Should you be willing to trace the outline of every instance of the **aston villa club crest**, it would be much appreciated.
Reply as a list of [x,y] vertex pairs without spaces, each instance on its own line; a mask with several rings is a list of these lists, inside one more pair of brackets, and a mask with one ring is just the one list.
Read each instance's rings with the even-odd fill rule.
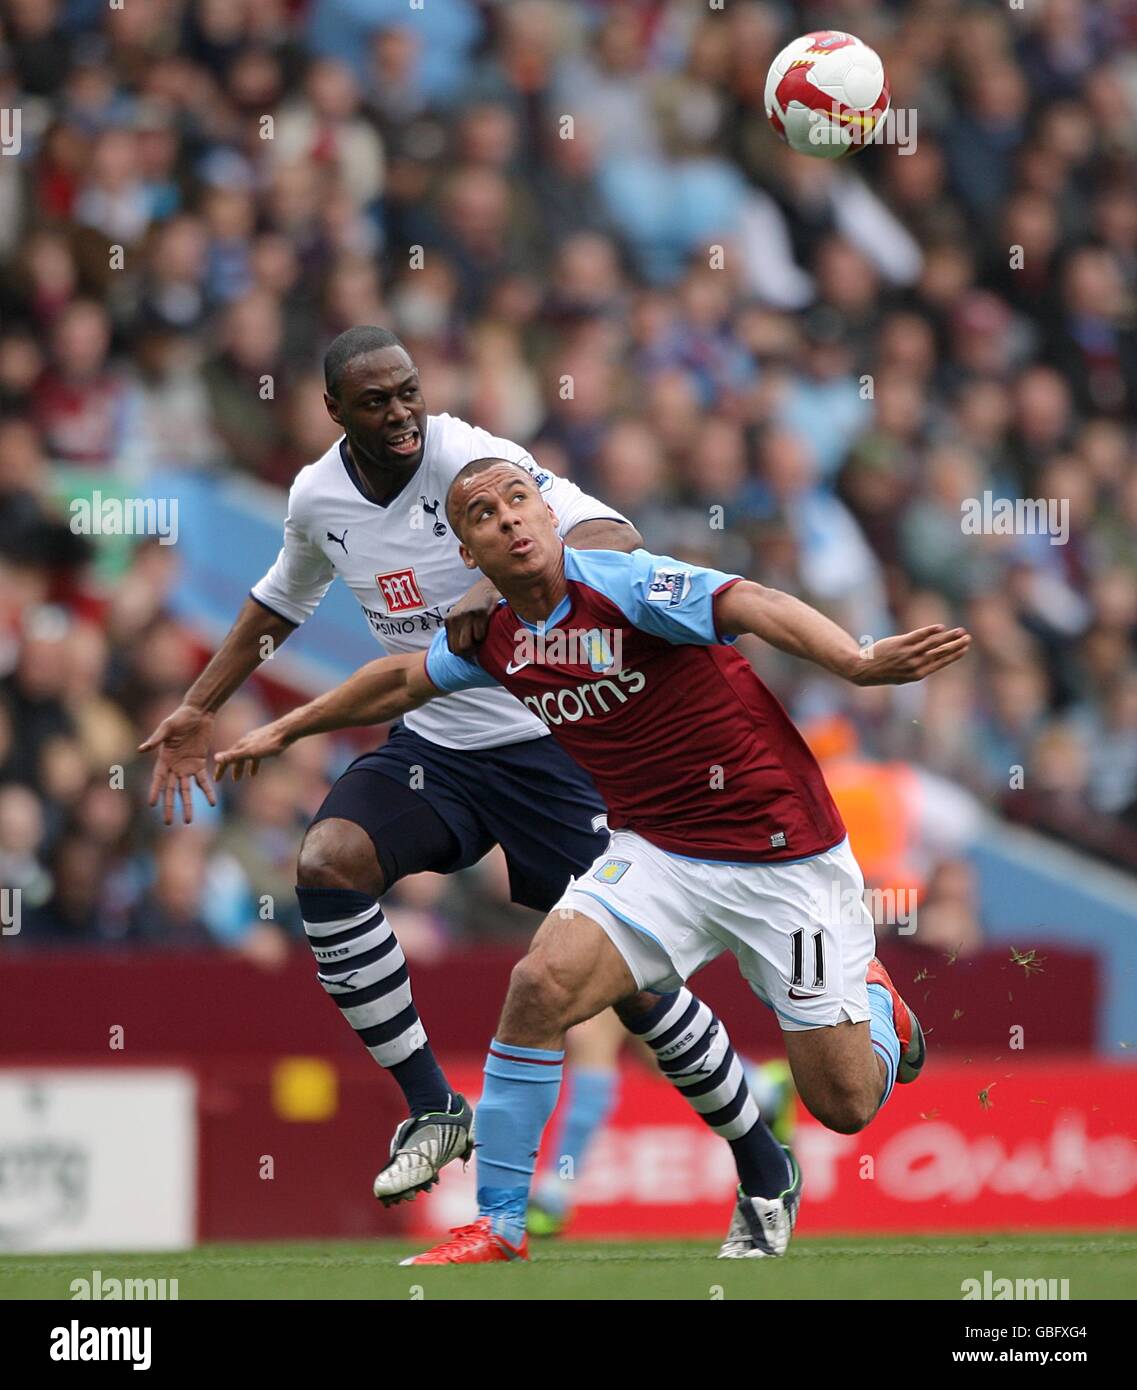
[[618,859],[608,859],[599,869],[594,872],[593,877],[603,883],[613,884],[619,881],[631,866],[630,861]]

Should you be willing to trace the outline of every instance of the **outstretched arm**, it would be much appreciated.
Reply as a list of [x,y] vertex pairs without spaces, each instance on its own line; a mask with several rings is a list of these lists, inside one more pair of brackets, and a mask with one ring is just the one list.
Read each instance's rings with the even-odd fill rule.
[[904,634],[880,639],[864,647],[829,618],[792,595],[743,580],[718,594],[714,608],[716,627],[722,636],[752,633],[781,650],[810,661],[858,685],[901,684],[919,680],[963,657],[972,638],[963,628],[948,629],[936,624]]
[[180,793],[185,823],[193,821],[192,785],[195,781],[211,804],[216,804],[207,769],[215,712],[316,608],[335,576],[327,557],[308,539],[303,526],[294,517],[291,496],[289,514],[285,521],[283,546],[273,566],[254,588],[221,647],[184,696],[182,704],[155,729],[139,750],[158,752],[148,800],[151,807],[162,800],[165,824],[173,822],[175,794]]
[[161,799],[165,824],[173,822],[176,792],[181,796],[184,823],[192,822],[192,779],[200,788],[212,806],[217,802],[207,772],[209,746],[215,713],[259,666],[267,654],[273,652],[295,629],[295,624],[248,598],[219,650],[184,696],[182,704],[164,719],[139,748],[139,752],[158,751],[149,794],[149,805],[155,806]]
[[362,667],[344,683],[278,719],[247,734],[232,747],[216,755],[214,776],[219,781],[229,767],[238,782],[246,769],[254,776],[262,759],[276,755],[301,738],[345,728],[390,722],[442,693],[426,675],[426,654],[419,652],[380,658]]

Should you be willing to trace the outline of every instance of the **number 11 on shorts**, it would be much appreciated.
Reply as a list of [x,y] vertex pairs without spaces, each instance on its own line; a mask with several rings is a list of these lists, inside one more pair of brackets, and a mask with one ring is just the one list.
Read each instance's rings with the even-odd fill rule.
[[[799,928],[791,934],[792,952],[792,970],[791,987],[802,988],[804,983],[805,928]],[[819,929],[812,933],[814,963],[812,988],[820,990],[824,989],[825,979],[823,940],[823,931]]]

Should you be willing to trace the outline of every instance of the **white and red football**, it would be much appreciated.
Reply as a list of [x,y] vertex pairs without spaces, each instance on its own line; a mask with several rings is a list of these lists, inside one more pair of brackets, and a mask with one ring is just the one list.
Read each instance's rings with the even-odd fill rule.
[[879,136],[890,105],[890,88],[883,64],[877,53],[852,34],[829,30],[805,34],[787,45],[772,62],[765,84],[766,115],[777,134],[798,153],[821,158],[840,158],[859,150]]

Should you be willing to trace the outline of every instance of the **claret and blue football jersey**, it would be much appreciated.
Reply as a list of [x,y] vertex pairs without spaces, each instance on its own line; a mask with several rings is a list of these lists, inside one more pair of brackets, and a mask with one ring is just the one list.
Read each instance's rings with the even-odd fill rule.
[[439,689],[448,692],[502,685],[538,717],[567,752],[591,775],[608,806],[611,829],[629,828],[670,853],[718,861],[758,862],[801,859],[833,848],[846,833],[815,759],[777,699],[714,624],[715,597],[741,578],[648,553],[564,550],[568,594],[543,625],[525,624],[504,601],[496,610],[474,661],[453,654],[441,630],[429,648],[426,673]]

